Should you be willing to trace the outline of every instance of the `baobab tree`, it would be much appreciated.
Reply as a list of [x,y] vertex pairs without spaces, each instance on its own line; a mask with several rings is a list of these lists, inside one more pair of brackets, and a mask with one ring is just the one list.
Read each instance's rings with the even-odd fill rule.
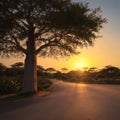
[[36,69],[37,61],[37,56],[48,56],[46,57],[52,56],[56,57],[58,55],[65,56],[69,56],[73,54],[78,54],[79,47],[89,46],[93,45],[94,41],[98,36],[99,30],[103,27],[103,23],[107,20],[101,16],[101,12],[100,8],[90,9],[88,3],[76,3],[69,0],[0,0],[0,55],[9,57],[14,56],[18,56],[19,54],[23,54],[26,56],[25,61],[24,71],[23,86],[22,92],[25,93],[31,92],[33,93],[37,92],[37,73]]

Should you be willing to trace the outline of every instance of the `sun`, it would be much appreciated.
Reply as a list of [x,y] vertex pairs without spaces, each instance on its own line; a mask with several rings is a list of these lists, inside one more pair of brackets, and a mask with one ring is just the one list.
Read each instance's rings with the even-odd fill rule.
[[78,70],[80,70],[78,69],[83,70],[83,68],[88,67],[88,65],[86,61],[84,60],[85,61],[81,60],[77,60],[75,61],[74,61],[73,65],[74,69]]
[[73,56],[69,62],[68,66],[69,68],[69,70],[77,70],[84,71],[86,69],[91,67],[91,65],[89,59],[85,57]]
[[86,67],[86,63],[82,61],[78,61],[80,62],[75,63],[75,68],[77,69],[81,69],[85,67]]

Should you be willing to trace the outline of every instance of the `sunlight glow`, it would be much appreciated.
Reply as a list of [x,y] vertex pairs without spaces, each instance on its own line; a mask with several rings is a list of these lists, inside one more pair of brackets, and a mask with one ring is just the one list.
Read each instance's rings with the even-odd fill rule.
[[86,66],[87,65],[83,62],[79,62],[75,64],[75,67],[78,69],[80,69]]
[[73,62],[73,68],[77,70],[80,70],[78,69],[83,70],[83,68],[88,67],[89,67],[86,61],[84,60],[76,60],[74,61]]
[[79,87],[85,87],[87,85],[83,83],[81,83],[77,85],[79,85]]

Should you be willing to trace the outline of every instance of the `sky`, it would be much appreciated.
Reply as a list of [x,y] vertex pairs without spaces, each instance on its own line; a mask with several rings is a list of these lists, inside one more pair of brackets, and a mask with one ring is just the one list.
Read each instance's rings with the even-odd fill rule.
[[[120,7],[120,0],[73,0],[76,2],[89,2],[89,4],[91,8],[95,8],[100,6],[102,10],[102,16],[108,19],[108,23],[103,25],[103,29],[101,29],[100,34],[101,36],[102,34],[102,38],[97,38],[93,47],[90,47],[81,49],[81,51],[80,55],[75,56],[75,55],[70,57],[70,58],[55,59],[53,58],[45,58],[39,57],[37,63],[45,68],[53,67],[54,68],[58,70],[60,70],[65,67],[69,69],[69,70],[73,70],[78,69],[84,67],[93,67],[102,68],[108,65],[117,66],[115,67],[120,67],[120,56],[119,52],[120,48]],[[0,58],[0,64],[1,62],[7,66],[8,66],[16,62],[20,62],[18,61],[24,62],[24,58],[13,58],[5,59]]]

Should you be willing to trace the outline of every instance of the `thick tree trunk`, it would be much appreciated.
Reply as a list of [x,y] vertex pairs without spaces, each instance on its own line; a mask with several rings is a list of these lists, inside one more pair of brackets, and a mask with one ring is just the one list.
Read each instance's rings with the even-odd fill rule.
[[36,69],[37,65],[37,56],[35,52],[36,49],[34,35],[34,30],[31,29],[29,33],[29,37],[27,43],[27,52],[25,62],[24,71],[23,86],[22,90],[23,94],[28,93],[36,93],[37,91],[37,67]]
[[32,54],[28,55],[27,54],[25,61],[24,75],[23,82],[23,87],[22,92],[25,93],[36,93],[37,91],[37,77],[36,62],[36,57],[38,56],[34,55],[30,55]]

